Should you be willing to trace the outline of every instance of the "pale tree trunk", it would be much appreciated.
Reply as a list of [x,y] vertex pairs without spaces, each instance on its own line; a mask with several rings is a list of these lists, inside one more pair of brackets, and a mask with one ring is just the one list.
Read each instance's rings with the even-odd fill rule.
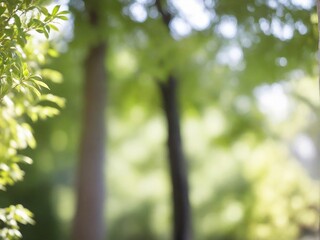
[[[317,6],[318,22],[318,66],[319,82],[318,81],[319,88],[319,97],[320,95],[320,0],[317,0]],[[318,219],[319,223],[318,221],[318,236],[320,240],[320,216]]]
[[186,162],[183,152],[181,140],[180,127],[180,122],[177,101],[177,81],[170,75],[166,82],[160,83],[160,87],[162,95],[163,105],[167,122],[168,136],[167,149],[168,149],[170,173],[172,188],[173,210],[174,225],[173,238],[175,240],[188,240],[192,239],[190,209],[188,187],[188,182]]
[[320,93],[320,0],[317,0],[317,6],[318,22],[318,65],[319,81],[319,95]]
[[[106,234],[104,216],[105,190],[105,179],[104,175],[105,165],[105,151],[106,143],[105,139],[106,131],[105,111],[106,105],[106,70],[105,66],[106,44],[101,41],[90,48],[84,64],[85,77],[84,92],[84,114],[82,136],[80,146],[80,155],[78,164],[77,181],[77,192],[76,199],[77,203],[72,234],[72,240],[104,240]],[[93,27],[97,22],[97,17],[94,12],[90,12],[90,20]]]

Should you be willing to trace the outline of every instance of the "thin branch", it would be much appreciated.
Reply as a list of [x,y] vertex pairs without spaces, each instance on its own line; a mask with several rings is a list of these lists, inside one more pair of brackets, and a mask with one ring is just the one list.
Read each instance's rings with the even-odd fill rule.
[[164,9],[161,3],[161,0],[156,0],[155,3],[155,7],[156,5],[157,9],[161,15],[163,21],[166,25],[168,28],[169,30],[169,25],[171,20],[172,20],[173,17],[172,16],[168,11]]

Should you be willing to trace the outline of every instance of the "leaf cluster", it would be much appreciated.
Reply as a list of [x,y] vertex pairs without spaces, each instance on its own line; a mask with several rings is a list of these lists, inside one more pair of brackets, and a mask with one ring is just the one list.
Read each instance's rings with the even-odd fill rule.
[[[59,111],[53,107],[46,106],[46,102],[53,102],[58,106],[62,107],[64,104],[64,100],[51,94],[45,94],[45,91],[50,90],[48,84],[42,78],[39,64],[36,60],[35,56],[39,53],[39,49],[35,46],[30,45],[33,39],[37,38],[37,34],[43,35],[48,39],[51,30],[58,31],[57,22],[58,19],[66,20],[67,11],[60,11],[60,6],[55,6],[50,12],[37,1],[27,0],[0,0],[0,119],[0,190],[5,190],[7,185],[13,185],[14,183],[23,179],[24,173],[20,166],[21,163],[33,163],[29,157],[19,154],[20,151],[28,147],[35,148],[36,144],[33,134],[32,128],[27,117],[33,121],[57,115]],[[0,209],[0,233],[1,239],[18,239],[22,237],[19,231],[18,223],[31,223],[31,213],[19,205]]]
[[1,228],[0,231],[0,235],[1,239],[12,240],[14,240],[22,238],[22,234],[19,230],[19,225],[17,224],[33,224],[34,222],[32,218],[32,213],[21,205],[12,205],[8,207],[3,209],[0,209],[0,224]]

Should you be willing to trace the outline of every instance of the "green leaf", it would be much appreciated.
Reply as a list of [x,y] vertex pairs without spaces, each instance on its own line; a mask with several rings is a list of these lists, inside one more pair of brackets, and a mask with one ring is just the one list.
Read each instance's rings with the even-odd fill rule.
[[37,32],[40,33],[44,33],[44,30],[39,28],[40,29],[36,29]]
[[4,28],[4,32],[8,37],[12,38],[14,36],[12,36],[14,32],[14,30],[10,28],[6,28],[5,30]]
[[49,37],[49,35],[50,27],[48,31],[47,27],[46,25],[43,29],[43,32],[46,38],[48,39]]
[[41,21],[37,19],[32,19],[32,21],[31,22],[34,27],[39,27],[44,25],[45,24]]
[[[36,9],[37,9],[37,7],[33,5],[30,6],[29,6],[30,4],[26,3],[28,7],[26,8],[26,12]],[[28,0],[31,1],[33,0]]]
[[13,14],[15,15],[13,16],[15,20],[15,22],[18,28],[21,28],[21,22],[20,18],[17,14]]
[[58,15],[62,15],[69,14],[71,12],[67,11],[62,11],[58,13]]
[[49,48],[48,53],[51,57],[58,57],[59,55],[58,51],[57,51],[54,49],[50,49]]
[[54,95],[50,94],[45,94],[47,95],[42,95],[40,100],[44,101],[48,101],[52,102],[56,104],[60,107],[61,107],[61,108],[65,106],[65,99],[60,97],[58,97]]
[[33,162],[33,161],[30,157],[24,156],[22,157],[22,161],[28,164],[32,164]]
[[57,27],[53,24],[49,24],[48,26],[52,29],[56,31],[59,31],[58,27]]
[[38,85],[38,88],[40,86],[50,90],[50,89],[47,84],[41,81],[37,80],[33,80],[34,83]]
[[41,74],[43,77],[48,79],[55,83],[61,83],[63,79],[63,77],[60,72],[50,69],[43,69],[41,72]]
[[44,15],[49,16],[50,16],[50,14],[46,8],[44,7],[38,7],[38,8]]
[[39,116],[41,119],[45,119],[49,117],[52,117],[59,114],[59,110],[55,108],[51,107],[39,107]]
[[56,5],[53,10],[52,13],[52,15],[56,15],[60,8],[60,5]]
[[24,86],[25,86],[40,99],[41,95],[41,93],[36,87],[32,85],[32,83],[27,82],[29,81],[25,81],[21,84]]
[[37,26],[41,26],[44,25],[44,22],[37,18],[33,18],[32,21],[33,21],[37,24],[39,25]]
[[24,68],[23,71],[23,76],[28,77],[30,73],[29,72],[28,68]]
[[42,79],[43,78],[39,75],[32,75],[30,78],[41,81]]
[[5,12],[6,8],[4,7],[0,7],[0,15],[1,15]]
[[64,20],[68,20],[68,17],[64,16],[57,16],[57,18]]
[[17,40],[18,44],[22,47],[24,47],[27,42],[27,41],[24,37],[20,36],[17,38]]
[[47,16],[44,20],[44,22],[50,22],[52,20],[52,16],[50,15],[51,16]]

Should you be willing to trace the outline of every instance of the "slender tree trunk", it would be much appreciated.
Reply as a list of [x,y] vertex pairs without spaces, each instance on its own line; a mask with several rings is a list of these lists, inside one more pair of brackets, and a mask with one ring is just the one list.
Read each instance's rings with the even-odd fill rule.
[[[177,80],[170,74],[167,80],[168,81],[160,83],[160,87],[162,95],[163,105],[167,121],[168,135],[167,150],[168,148],[169,160],[170,174],[172,186],[173,210],[174,225],[173,236],[174,240],[192,240],[192,231],[191,216],[189,196],[188,178],[186,162],[183,152],[181,140],[180,127],[180,121],[177,100]],[[169,31],[171,30],[169,26],[172,16],[163,6],[161,0],[156,0],[155,5],[161,16],[163,22]]]
[[[317,6],[318,22],[318,70],[319,78],[318,82],[319,88],[319,97],[320,95],[320,0],[317,0]],[[318,219],[318,236],[320,240],[320,216]]]
[[104,239],[105,233],[104,212],[105,190],[104,166],[105,158],[105,127],[106,123],[105,119],[106,91],[106,76],[104,60],[105,60],[105,53],[106,45],[102,43],[91,48],[85,62],[85,84],[84,88],[85,94],[85,101],[84,118],[83,133],[80,148],[80,157],[78,167],[77,205],[72,238],[74,240],[100,240]]
[[[105,112],[106,104],[106,82],[107,78],[105,65],[106,47],[106,42],[101,42],[94,45],[90,48],[84,64],[85,77],[84,92],[84,102],[85,106],[84,110],[83,129],[82,137],[80,147],[80,156],[78,165],[77,188],[77,204],[72,235],[72,240],[101,240],[105,239],[104,203],[105,201],[105,180],[104,173],[105,155],[106,140],[105,142],[106,128]],[[88,11],[92,27],[96,27],[99,23],[96,11]]]
[[318,65],[319,81],[319,96],[320,94],[320,0],[317,0],[317,6],[318,22]]
[[169,163],[172,186],[173,207],[174,229],[174,240],[188,240],[192,239],[190,210],[188,189],[187,170],[186,163],[183,152],[180,133],[180,123],[177,102],[177,95],[176,80],[171,75],[166,82],[160,83],[160,87],[163,101],[163,105],[167,121],[168,135],[168,140],[167,144],[169,157]]

